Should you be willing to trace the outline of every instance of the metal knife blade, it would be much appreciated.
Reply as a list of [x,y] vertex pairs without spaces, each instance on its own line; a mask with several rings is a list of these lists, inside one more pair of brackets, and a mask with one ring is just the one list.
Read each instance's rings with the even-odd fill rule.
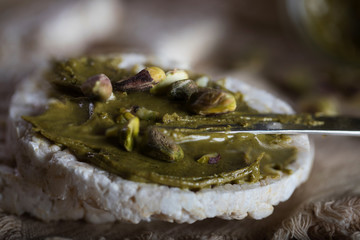
[[[342,116],[336,117],[318,116],[312,116],[313,124],[305,124],[293,117],[297,115],[269,114],[257,114],[252,116],[257,118],[256,123],[250,124],[248,126],[240,124],[219,124],[199,125],[195,127],[181,127],[161,125],[159,126],[163,128],[182,129],[198,132],[215,132],[238,133],[270,134],[311,134],[334,135],[341,135],[360,136],[360,118],[346,117]],[[284,117],[288,118],[289,116],[291,117],[284,122]],[[245,117],[252,117],[249,115]]]

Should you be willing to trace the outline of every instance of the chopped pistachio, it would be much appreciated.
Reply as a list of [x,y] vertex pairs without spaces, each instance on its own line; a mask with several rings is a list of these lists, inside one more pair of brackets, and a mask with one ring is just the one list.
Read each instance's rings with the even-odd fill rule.
[[[120,143],[127,151],[131,152],[134,146],[134,139],[138,136],[140,127],[140,123],[139,118],[133,115],[129,112],[125,112],[117,118],[117,122],[120,124],[124,124],[122,128],[121,127],[118,134]],[[115,129],[110,128],[105,134],[110,135],[110,136],[114,134]]]
[[127,125],[123,128],[120,131],[119,141],[124,147],[129,152],[133,150],[135,138],[138,136],[140,123],[138,118],[136,117],[132,119],[131,119]]
[[160,113],[159,112],[150,110],[144,107],[134,106],[133,106],[131,110],[131,112],[135,114],[137,116],[142,120],[154,120],[159,119],[160,115]]
[[114,89],[117,91],[146,91],[152,88],[157,84],[163,80],[165,79],[165,74],[163,70],[157,67],[149,67],[145,69],[144,69],[135,75],[129,78],[123,79],[114,83]]
[[128,122],[131,119],[135,117],[135,116],[128,111],[120,110],[121,114],[122,115],[119,115],[116,119],[116,123],[120,124],[124,124]]
[[169,81],[175,81],[182,80],[190,78],[189,77],[188,73],[185,70],[175,69],[174,70],[166,72],[166,79],[164,80]]
[[221,155],[218,153],[208,153],[210,154],[206,154],[202,156],[202,157],[197,160],[198,163],[207,164],[215,164],[221,159]]
[[146,69],[149,73],[154,82],[158,83],[165,79],[166,77],[165,73],[161,68],[157,67],[147,67]]
[[200,87],[207,87],[209,81],[210,81],[209,77],[205,76],[202,76],[195,80],[195,83]]
[[158,95],[164,94],[167,92],[171,85],[173,83],[180,80],[188,79],[189,77],[186,71],[182,70],[179,70],[175,69],[175,70],[167,72],[166,75],[165,79],[153,88],[150,91],[150,93]]
[[89,78],[82,84],[80,88],[84,95],[90,97],[100,99],[101,101],[105,101],[109,99],[109,98],[112,94],[112,87],[110,79],[104,74],[99,74]]
[[147,132],[147,136],[146,136],[143,150],[144,154],[149,156],[163,161],[170,162],[178,161],[184,158],[184,153],[181,147],[177,144],[169,137],[162,133],[158,128],[154,127],[150,127]]
[[219,79],[215,81],[212,81],[208,82],[207,86],[214,89],[220,89],[228,92],[230,90],[226,88],[226,84],[227,80],[226,78],[221,78],[223,79]]
[[173,99],[182,100],[188,100],[192,94],[198,91],[198,88],[196,84],[193,80],[188,79],[186,80],[181,80],[176,82],[171,85],[170,95]]
[[215,114],[220,114],[234,111],[236,108],[236,101],[235,97],[231,94],[221,90],[215,89],[204,88],[197,92],[192,95],[189,101],[188,106],[189,110],[196,114],[204,115]]

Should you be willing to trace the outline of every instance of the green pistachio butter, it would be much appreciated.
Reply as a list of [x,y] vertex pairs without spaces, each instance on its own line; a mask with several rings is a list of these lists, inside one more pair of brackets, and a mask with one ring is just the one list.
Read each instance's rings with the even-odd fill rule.
[[[88,77],[102,73],[108,76],[114,82],[131,75],[135,73],[117,68],[122,59],[112,58],[82,58],[59,62],[54,62],[52,71],[47,74],[48,81],[61,89],[54,95],[58,100],[51,103],[45,112],[37,116],[24,116],[23,118],[32,124],[35,131],[53,142],[69,149],[80,161],[84,161],[127,179],[140,182],[153,183],[186,189],[195,190],[230,183],[256,182],[267,177],[276,178],[280,172],[289,173],[288,165],[296,159],[297,149],[288,145],[290,138],[283,135],[266,135],[188,132],[181,130],[181,126],[192,124],[203,125],[215,121],[226,121],[244,113],[257,113],[243,101],[240,93],[233,94],[237,101],[237,107],[234,112],[220,115],[204,116],[190,114],[186,108],[184,102],[173,100],[167,96],[152,95],[149,91],[145,92],[114,92],[116,99],[105,102],[98,102],[83,96],[77,91],[79,87]],[[143,151],[142,144],[145,133],[148,127],[163,124],[179,125],[178,131],[162,130],[170,138],[183,149],[183,158],[173,162],[162,161],[148,156]],[[145,112],[156,113],[155,117],[140,117],[140,133],[134,137],[134,145],[132,151],[127,151],[119,142],[116,136],[116,131],[124,126],[118,119],[124,109],[130,109],[136,106],[141,110],[141,115]],[[214,164],[205,164],[197,161],[200,157],[213,152],[220,154],[221,158]],[[64,90],[69,88],[76,90],[76,94]],[[251,124],[251,120],[241,120],[243,124]]]

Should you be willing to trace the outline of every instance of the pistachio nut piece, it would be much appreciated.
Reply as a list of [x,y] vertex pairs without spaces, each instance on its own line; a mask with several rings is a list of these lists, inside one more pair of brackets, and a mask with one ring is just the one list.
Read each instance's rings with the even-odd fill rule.
[[180,80],[188,79],[189,77],[187,72],[183,70],[174,69],[176,70],[166,72],[166,76],[165,79],[158,84],[153,88],[150,91],[150,93],[157,95],[166,94],[168,91],[172,83],[173,83]]
[[218,153],[208,153],[210,154],[206,154],[202,156],[202,157],[197,160],[198,163],[207,164],[215,164],[221,159],[221,155]]
[[154,127],[149,127],[147,131],[146,137],[144,141],[143,152],[147,155],[153,158],[168,162],[180,161],[184,157],[184,153],[181,147],[177,144],[169,137],[162,133],[158,128]]
[[207,87],[209,81],[210,81],[209,77],[205,76],[202,76],[198,78],[195,80],[195,82],[199,87]]
[[129,78],[118,81],[113,84],[114,86],[114,90],[117,91],[125,91],[123,92],[132,91],[146,91],[152,88],[157,84],[163,80],[164,80],[166,76],[164,71],[160,68],[156,67],[149,67],[140,71],[140,72],[133,76]]
[[144,107],[134,106],[131,108],[131,112],[137,116],[142,120],[155,120],[160,118],[160,113],[156,111],[150,110]]
[[[119,143],[129,152],[133,150],[135,139],[138,136],[140,127],[140,123],[139,118],[135,116],[128,112],[123,113],[123,119],[127,121],[119,131]],[[111,128],[107,133],[110,135],[113,133]]]
[[198,87],[194,81],[189,79],[185,80],[181,80],[176,82],[171,85],[170,96],[172,98],[178,100],[188,100],[192,94],[198,91]]
[[234,111],[237,105],[235,97],[232,94],[219,89],[204,88],[193,94],[190,99],[188,103],[188,109],[192,112],[196,114],[204,115],[215,114],[221,114]]
[[161,68],[157,67],[147,67],[146,69],[149,73],[151,77],[155,83],[158,83],[162,81],[166,78],[166,74],[165,73]]
[[80,87],[81,90],[84,95],[92,98],[96,98],[102,101],[107,101],[110,97],[112,94],[113,89],[112,86],[110,79],[104,74],[99,74],[88,78]]
[[121,114],[116,118],[116,123],[124,125],[123,124],[129,123],[128,122],[129,120],[135,117],[134,115],[127,110],[125,109],[120,109]]

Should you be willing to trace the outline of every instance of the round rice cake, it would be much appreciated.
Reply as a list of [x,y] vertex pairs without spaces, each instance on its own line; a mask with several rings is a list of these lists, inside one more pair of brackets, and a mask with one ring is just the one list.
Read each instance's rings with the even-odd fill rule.
[[[130,181],[83,162],[77,161],[76,157],[67,149],[63,150],[40,135],[33,132],[31,124],[24,121],[20,116],[27,115],[34,115],[45,108],[49,100],[47,96],[48,87],[40,73],[26,79],[21,83],[12,99],[10,107],[7,138],[8,148],[15,162],[6,165],[16,165],[16,168],[0,166],[0,208],[8,212],[19,214],[28,213],[44,221],[57,220],[70,220],[82,219],[94,223],[114,222],[118,220],[136,223],[156,219],[172,222],[190,223],[207,218],[217,217],[225,219],[242,219],[248,216],[255,219],[261,219],[270,215],[273,211],[273,206],[288,199],[296,188],[307,179],[311,168],[313,157],[313,152],[307,135],[293,135],[289,144],[296,147],[298,151],[296,160],[287,167],[292,170],[292,174],[281,174],[279,179],[267,178],[256,183],[228,184],[194,191],[154,184]],[[289,105],[266,92],[255,88],[234,78],[227,78],[227,88],[236,91],[240,91],[244,96],[244,100],[253,108],[260,112],[294,113]],[[135,54],[119,54],[123,60],[119,67],[129,69],[137,66],[140,70],[146,62],[166,68],[175,67],[172,63],[166,62]]]

